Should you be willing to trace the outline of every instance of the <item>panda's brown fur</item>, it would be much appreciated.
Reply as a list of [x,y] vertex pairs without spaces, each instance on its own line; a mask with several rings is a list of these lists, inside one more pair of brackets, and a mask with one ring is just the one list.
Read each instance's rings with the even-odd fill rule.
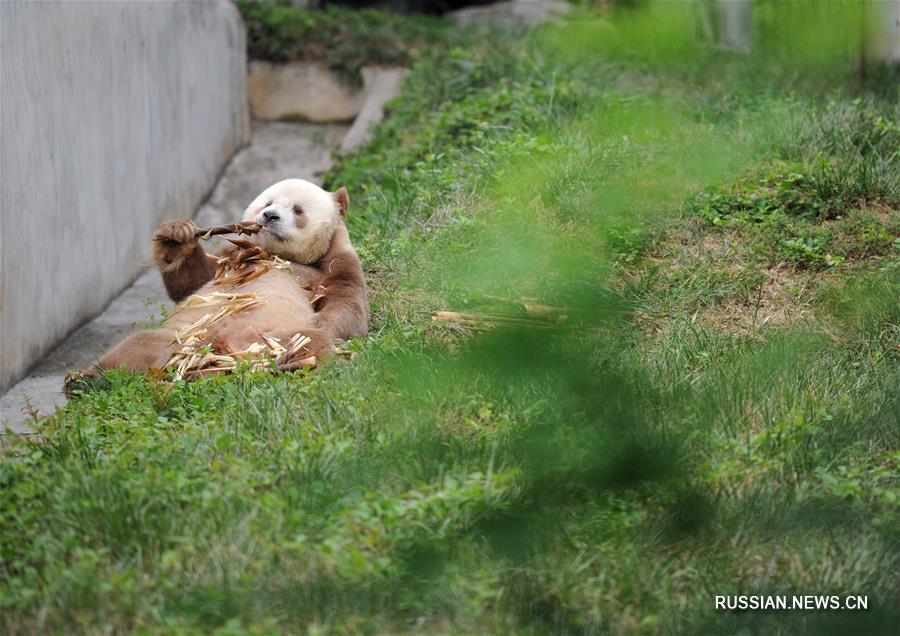
[[[346,188],[330,193],[306,181],[291,179],[274,184],[257,197],[244,214],[244,221],[255,221],[263,225],[262,231],[250,238],[253,243],[287,262],[290,266],[270,270],[258,278],[239,285],[225,285],[215,279],[219,257],[207,254],[196,239],[197,227],[191,220],[171,221],[160,226],[153,237],[153,255],[169,296],[179,303],[194,294],[208,296],[214,292],[252,294],[263,302],[256,306],[227,316],[209,327],[205,341],[217,352],[241,352],[254,343],[264,343],[263,336],[273,337],[284,343],[298,333],[311,339],[299,356],[327,356],[338,342],[367,334],[369,315],[367,293],[361,263],[351,243],[343,219],[350,203]],[[98,362],[79,375],[93,377],[105,369],[124,368],[135,371],[164,368],[179,346],[175,340],[175,332],[215,311],[216,307],[186,308],[181,304],[160,329],[136,332],[100,358]],[[312,292],[323,288],[325,295],[312,305]]]

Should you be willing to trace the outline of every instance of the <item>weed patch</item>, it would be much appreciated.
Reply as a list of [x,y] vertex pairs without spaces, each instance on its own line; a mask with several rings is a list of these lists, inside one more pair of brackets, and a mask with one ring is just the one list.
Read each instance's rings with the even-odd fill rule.
[[247,26],[248,54],[251,58],[280,63],[302,60],[324,62],[332,69],[358,81],[362,66],[379,64],[409,66],[417,58],[419,50],[426,46],[432,46],[443,40],[451,40],[453,28],[445,22],[422,16],[408,16],[375,10],[351,10],[333,4],[319,10],[303,10],[286,3],[269,0],[258,1],[238,0],[236,4]]

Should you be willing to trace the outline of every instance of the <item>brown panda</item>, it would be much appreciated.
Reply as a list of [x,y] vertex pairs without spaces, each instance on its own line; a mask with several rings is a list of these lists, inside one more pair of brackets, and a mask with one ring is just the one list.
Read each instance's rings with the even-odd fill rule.
[[[263,268],[257,277],[242,282],[239,277],[222,276],[220,258],[229,256],[228,250],[218,257],[207,254],[199,244],[197,227],[191,220],[169,221],[160,226],[153,237],[154,258],[171,299],[181,302],[160,328],[132,334],[78,376],[95,377],[104,369],[123,368],[136,371],[165,368],[185,346],[186,331],[201,335],[192,341],[196,349],[215,354],[233,354],[275,343],[289,349],[289,343],[303,343],[280,368],[296,368],[294,362],[331,353],[335,342],[367,334],[369,314],[367,292],[360,261],[352,246],[343,219],[350,201],[345,187],[331,193],[302,179],[288,179],[268,187],[247,208],[242,219],[261,225],[260,231],[250,237],[251,253],[265,250],[269,257],[264,263],[250,263]],[[235,302],[246,306],[230,314]]]

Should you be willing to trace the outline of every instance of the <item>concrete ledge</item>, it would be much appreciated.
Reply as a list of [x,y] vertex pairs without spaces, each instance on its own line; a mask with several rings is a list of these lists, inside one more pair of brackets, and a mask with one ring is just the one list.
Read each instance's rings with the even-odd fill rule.
[[255,118],[267,120],[289,119],[320,123],[352,121],[359,112],[365,99],[363,87],[353,85],[320,62],[301,62],[278,64],[253,60],[249,67],[249,95],[251,111]]
[[352,84],[320,62],[296,62],[285,64],[277,64],[261,61],[251,61],[249,68],[249,97],[252,116],[264,120],[286,120],[316,123],[356,122],[350,135],[353,148],[366,138],[369,125],[381,118],[384,104],[398,94],[402,81],[410,71],[401,67],[373,66],[362,67],[362,85]]

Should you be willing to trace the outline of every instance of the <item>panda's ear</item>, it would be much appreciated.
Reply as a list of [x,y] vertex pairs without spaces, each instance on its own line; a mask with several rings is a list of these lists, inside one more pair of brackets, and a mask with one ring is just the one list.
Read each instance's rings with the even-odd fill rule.
[[350,203],[349,196],[347,189],[343,186],[332,194],[338,205],[341,217],[345,216]]

